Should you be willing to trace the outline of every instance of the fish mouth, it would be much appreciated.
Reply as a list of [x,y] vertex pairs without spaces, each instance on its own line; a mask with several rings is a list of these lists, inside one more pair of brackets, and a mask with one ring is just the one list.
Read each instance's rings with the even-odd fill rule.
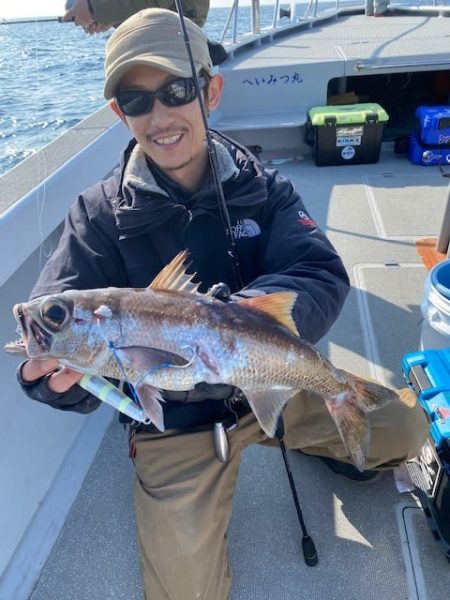
[[12,354],[26,358],[28,356],[25,343],[23,339],[19,339],[11,342],[9,342],[4,345],[4,349],[7,353]]
[[21,329],[22,339],[15,343],[19,346],[22,345],[26,347],[29,352],[30,348],[30,344],[31,340],[34,341],[38,348],[43,353],[47,353],[50,351],[52,335],[40,326],[28,313],[22,304],[18,304],[14,306],[13,311],[15,317]]

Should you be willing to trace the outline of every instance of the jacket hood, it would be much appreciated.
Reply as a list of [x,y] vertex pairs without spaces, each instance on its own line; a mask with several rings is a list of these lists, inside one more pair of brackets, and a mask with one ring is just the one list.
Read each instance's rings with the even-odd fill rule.
[[[186,207],[174,195],[161,188],[148,165],[147,157],[136,141],[132,140],[122,156],[120,167],[115,177],[118,187],[117,195],[113,202],[115,219],[119,232],[120,238],[134,237],[146,231],[154,229],[182,213],[186,216]],[[246,149],[239,146],[221,134],[213,132],[212,141],[217,159],[219,178],[222,185],[228,208],[243,206],[248,210],[249,205],[259,206],[267,198],[266,179],[263,175],[261,167],[254,157]],[[192,216],[203,213],[215,214],[220,219],[220,213],[212,173],[191,197],[190,210]]]

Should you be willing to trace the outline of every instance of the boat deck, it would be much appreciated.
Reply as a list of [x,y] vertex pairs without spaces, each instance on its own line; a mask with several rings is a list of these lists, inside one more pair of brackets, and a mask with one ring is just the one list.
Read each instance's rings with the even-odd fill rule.
[[[329,18],[325,17],[309,23],[299,36],[285,35],[281,31],[265,45],[262,39],[262,49],[253,57],[242,56],[236,51],[235,55],[241,69],[253,68],[265,60],[272,65],[306,64],[334,60],[345,61],[378,60],[397,65],[400,61],[421,64],[431,56],[440,56],[442,60],[446,59],[448,50],[449,26],[446,18],[435,18],[428,15],[410,15],[392,12],[377,18],[369,18],[363,14],[342,15]],[[301,22],[298,26],[300,31],[302,26]]]
[[[375,483],[361,485],[337,476],[317,459],[289,452],[305,520],[318,549],[319,563],[314,569],[306,566],[302,558],[299,526],[279,450],[254,446],[245,451],[229,529],[230,560],[233,570],[232,600],[247,600],[308,598],[386,600],[446,598],[450,583],[450,572],[447,561],[429,531],[423,515],[411,494],[398,494],[391,472]],[[416,251],[415,239],[435,235],[446,200],[447,185],[436,168],[415,167],[386,149],[377,165],[317,168],[309,156],[300,162],[287,160],[276,167],[295,182],[311,213],[325,229],[342,256],[352,279],[352,290],[341,316],[320,346],[335,365],[375,378],[389,385],[403,386],[400,359],[405,352],[418,349],[421,321],[419,306],[427,272]],[[115,600],[140,600],[142,596],[134,528],[131,491],[132,467],[127,457],[126,436],[115,420],[109,429],[30,600],[90,599]]]

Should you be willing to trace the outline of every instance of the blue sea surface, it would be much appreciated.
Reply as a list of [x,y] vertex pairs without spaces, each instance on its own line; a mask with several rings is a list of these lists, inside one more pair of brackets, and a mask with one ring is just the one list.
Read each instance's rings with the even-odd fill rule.
[[[29,23],[0,23],[0,176],[106,103],[102,96],[103,76],[104,45],[112,30],[93,36],[85,34],[83,30],[70,23],[64,24],[39,20]],[[220,40],[230,8],[211,8],[204,29],[210,40]],[[249,32],[250,28],[250,7],[239,7],[239,33]],[[261,23],[263,27],[271,25],[274,6],[261,6]],[[303,16],[308,4],[297,4],[297,16]],[[335,6],[335,2],[320,2],[322,10]],[[360,4],[351,0],[344,0],[345,4]],[[286,9],[289,4],[279,4]]]
[[97,37],[89,37],[80,29],[72,25],[63,25],[56,22],[37,22],[31,23],[0,24],[0,175],[11,168],[104,104],[101,91],[103,78],[102,67],[106,34],[101,34]]

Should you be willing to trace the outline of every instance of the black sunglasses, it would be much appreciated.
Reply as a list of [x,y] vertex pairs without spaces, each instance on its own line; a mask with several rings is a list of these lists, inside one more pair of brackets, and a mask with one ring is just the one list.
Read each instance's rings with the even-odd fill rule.
[[[156,98],[164,105],[168,107],[177,107],[185,105],[193,101],[197,97],[194,78],[177,78],[171,80],[153,92],[142,90],[125,90],[117,93],[116,100],[119,107],[126,116],[135,117],[142,115],[151,111],[153,107],[155,98]],[[198,81],[200,89],[204,88],[207,83],[206,78],[200,77]]]

